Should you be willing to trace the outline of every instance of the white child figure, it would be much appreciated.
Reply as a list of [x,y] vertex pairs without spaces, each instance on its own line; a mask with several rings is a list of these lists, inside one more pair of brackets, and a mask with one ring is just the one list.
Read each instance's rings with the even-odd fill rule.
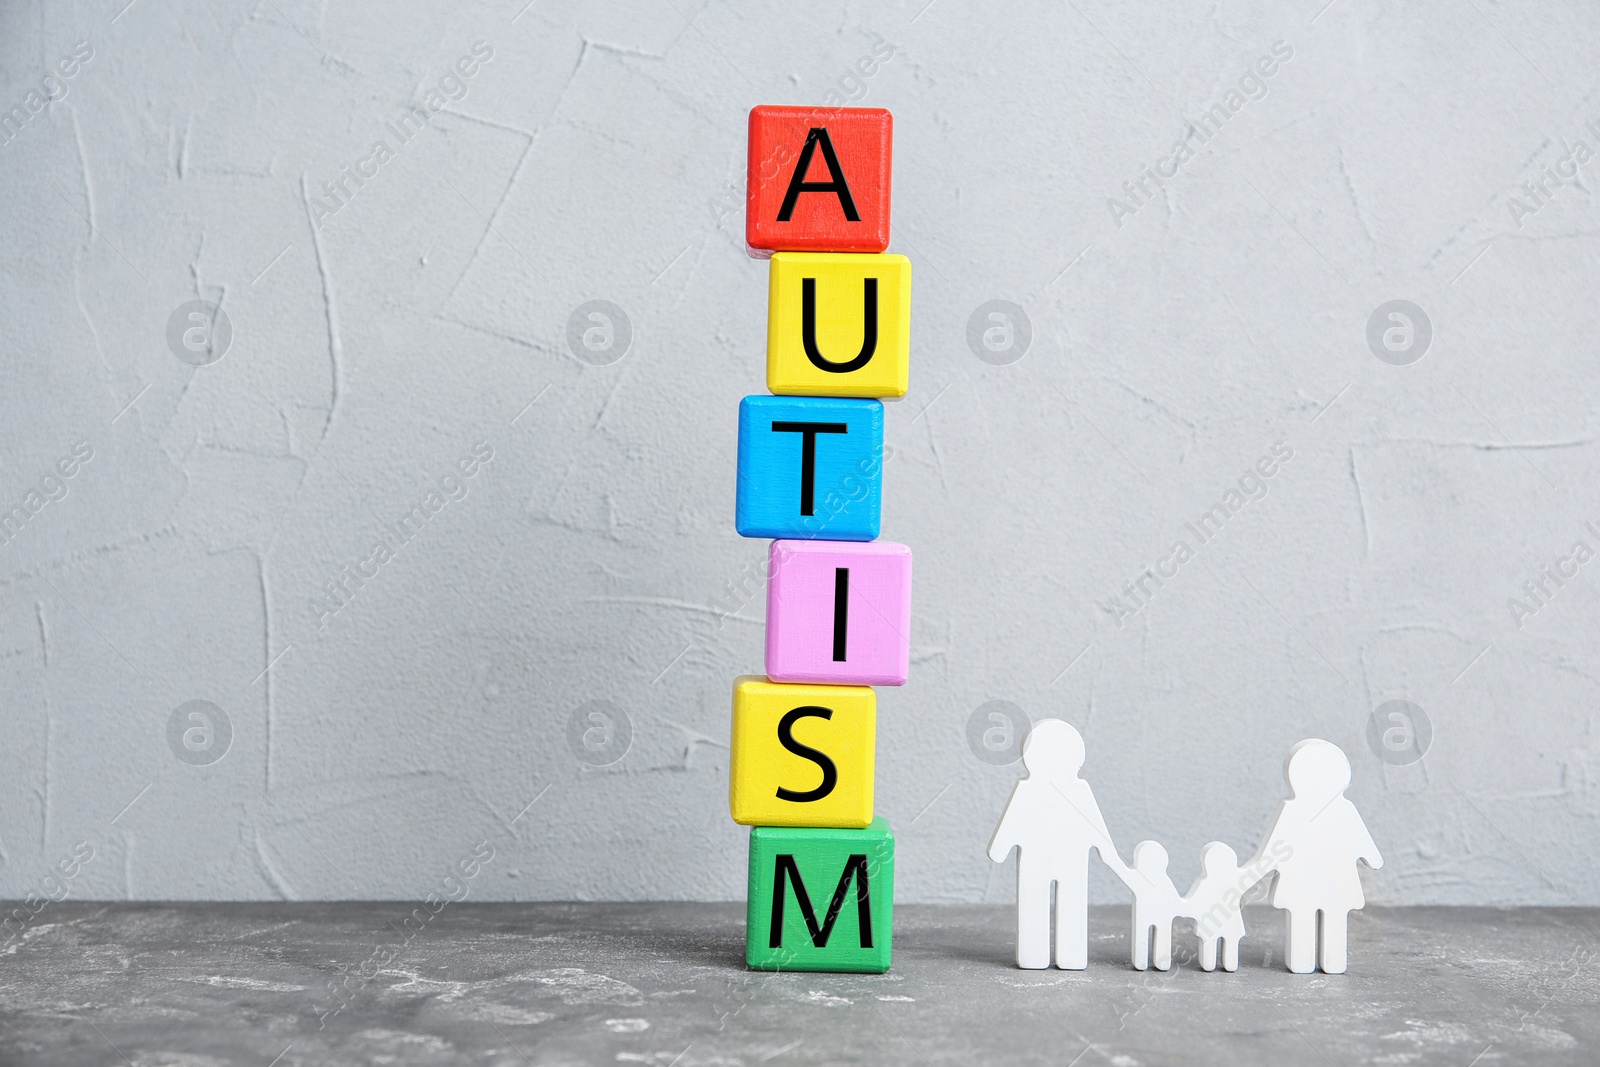
[[1239,942],[1245,934],[1241,905],[1244,895],[1263,875],[1240,868],[1235,851],[1225,843],[1214,841],[1203,846],[1201,857],[1201,871],[1184,899],[1186,912],[1193,918],[1200,941],[1200,962],[1202,970],[1214,972],[1219,962],[1219,940],[1221,968],[1225,971],[1237,971]]
[[1319,962],[1324,973],[1344,973],[1347,965],[1347,912],[1362,908],[1365,904],[1357,866],[1359,860],[1378,870],[1384,860],[1354,805],[1343,795],[1350,782],[1351,768],[1343,751],[1326,740],[1310,739],[1295,744],[1285,762],[1285,774],[1293,795],[1280,806],[1259,857],[1251,864],[1266,863],[1277,872],[1270,903],[1287,912],[1287,965],[1292,973],[1313,973]]
[[1020,850],[1017,868],[1017,966],[1028,969],[1043,969],[1051,966],[1051,887],[1056,886],[1054,964],[1061,969],[1085,969],[1088,956],[1087,908],[1088,853],[1093,850],[1120,875],[1127,870],[1114,848],[1089,784],[1078,776],[1084,757],[1084,742],[1076,729],[1064,721],[1046,718],[1033,726],[1022,748],[1022,761],[1029,774],[1016,786],[988,849],[991,860],[1002,863],[1014,846]]
[[1136,897],[1132,908],[1131,963],[1135,970],[1146,970],[1152,965],[1159,970],[1170,970],[1172,965],[1172,929],[1174,920],[1184,913],[1184,904],[1167,872],[1169,856],[1164,847],[1151,839],[1135,845],[1132,866],[1118,871],[1119,876]]

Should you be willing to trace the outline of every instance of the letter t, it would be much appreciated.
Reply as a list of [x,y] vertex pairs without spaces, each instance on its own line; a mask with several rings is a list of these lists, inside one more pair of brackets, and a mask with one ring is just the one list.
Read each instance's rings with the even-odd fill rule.
[[842,423],[784,421],[773,421],[770,426],[773,432],[802,434],[802,458],[800,492],[801,515],[811,517],[814,513],[815,451],[816,434],[821,433],[848,434],[848,424]]

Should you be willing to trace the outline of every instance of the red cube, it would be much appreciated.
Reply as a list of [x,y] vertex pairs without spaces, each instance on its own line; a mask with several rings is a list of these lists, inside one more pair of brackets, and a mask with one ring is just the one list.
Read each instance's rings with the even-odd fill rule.
[[764,259],[775,251],[809,251],[880,253],[888,247],[893,123],[889,110],[877,108],[800,107],[765,105],[751,109],[749,120],[746,222],[746,242],[751,254]]

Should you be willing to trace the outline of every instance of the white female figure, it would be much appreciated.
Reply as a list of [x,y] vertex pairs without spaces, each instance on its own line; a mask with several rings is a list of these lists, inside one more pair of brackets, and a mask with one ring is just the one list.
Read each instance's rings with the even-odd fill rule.
[[1347,965],[1347,912],[1362,908],[1365,902],[1357,867],[1358,860],[1377,870],[1384,863],[1377,847],[1354,805],[1343,796],[1352,776],[1348,759],[1336,745],[1321,739],[1307,739],[1294,746],[1285,762],[1285,774],[1294,796],[1281,804],[1258,861],[1271,866],[1277,873],[1270,903],[1287,912],[1286,960],[1291,973],[1313,973],[1319,962],[1324,973],[1344,973]]

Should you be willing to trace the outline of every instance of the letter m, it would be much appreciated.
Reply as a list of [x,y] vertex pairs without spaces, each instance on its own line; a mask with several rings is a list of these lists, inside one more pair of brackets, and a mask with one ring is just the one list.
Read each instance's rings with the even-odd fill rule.
[[852,879],[856,881],[856,897],[860,943],[861,948],[873,948],[871,925],[868,867],[866,854],[850,854],[835,890],[824,920],[820,926],[793,855],[779,853],[775,858],[775,872],[769,943],[770,948],[781,948],[783,936],[786,879],[792,883],[796,900],[806,924],[813,945],[817,948],[825,948],[845,901]]

